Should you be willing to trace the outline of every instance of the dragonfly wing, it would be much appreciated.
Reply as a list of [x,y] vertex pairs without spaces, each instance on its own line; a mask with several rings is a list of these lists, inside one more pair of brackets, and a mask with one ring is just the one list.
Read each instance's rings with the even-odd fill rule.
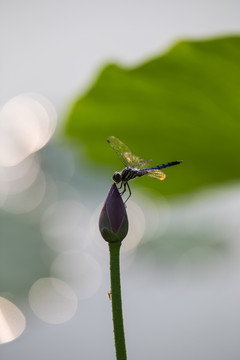
[[113,136],[109,136],[111,137],[108,137],[107,141],[109,144],[115,151],[124,165],[127,166],[132,167],[136,167],[140,168],[144,166],[146,164],[152,160],[144,160],[137,156],[132,154],[130,148],[121,141],[115,137]]
[[140,168],[146,167],[144,166],[152,160],[146,160],[142,159],[139,157],[131,153],[127,153],[122,154],[126,162],[127,162],[128,166],[136,168]]
[[131,166],[131,156],[126,156],[126,154],[131,154],[131,152],[129,148],[121,141],[115,137],[113,136],[111,136],[107,138],[107,141],[117,154],[122,162],[125,166]]
[[138,163],[137,167],[141,169],[141,168],[146,167],[144,166],[153,160],[150,159],[146,160],[138,158],[139,160],[138,159]]
[[160,170],[156,169],[157,170],[145,170],[147,171],[146,175],[152,178],[159,180],[164,180],[166,178],[166,174],[164,173]]

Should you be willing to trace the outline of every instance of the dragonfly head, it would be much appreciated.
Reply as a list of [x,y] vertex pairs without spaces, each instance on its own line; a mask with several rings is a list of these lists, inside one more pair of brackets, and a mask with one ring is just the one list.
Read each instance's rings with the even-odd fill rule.
[[118,172],[116,172],[114,173],[112,178],[115,183],[120,183],[122,179],[121,174]]

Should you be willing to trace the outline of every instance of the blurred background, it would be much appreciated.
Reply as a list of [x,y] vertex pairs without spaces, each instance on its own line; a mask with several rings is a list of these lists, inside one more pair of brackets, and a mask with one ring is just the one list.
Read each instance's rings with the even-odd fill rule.
[[98,217],[112,182],[111,175],[123,166],[105,139],[111,134],[127,143],[133,152],[146,159],[153,158],[153,165],[174,160],[185,160],[180,166],[166,169],[167,179],[163,182],[147,179],[137,179],[131,184],[132,196],[127,205],[130,228],[122,247],[121,260],[123,308],[128,359],[172,359],[238,360],[240,356],[239,342],[240,322],[240,228],[239,221],[240,199],[239,173],[240,59],[240,6],[238,0],[228,1],[145,1],[46,1],[1,1],[0,8],[1,78],[0,123],[0,360],[25,359],[114,359],[111,305],[106,293],[110,290],[108,248],[98,231]]

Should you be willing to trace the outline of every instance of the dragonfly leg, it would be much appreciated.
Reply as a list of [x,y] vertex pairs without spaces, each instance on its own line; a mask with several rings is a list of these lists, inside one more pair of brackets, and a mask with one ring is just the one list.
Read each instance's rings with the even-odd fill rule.
[[126,185],[128,189],[129,193],[129,195],[125,201],[125,204],[130,197],[131,195],[131,193],[130,187],[127,181]]
[[120,188],[119,189],[122,187],[123,184],[123,188],[124,187],[122,192],[120,194],[121,196],[125,193],[126,189],[126,183],[122,183]]

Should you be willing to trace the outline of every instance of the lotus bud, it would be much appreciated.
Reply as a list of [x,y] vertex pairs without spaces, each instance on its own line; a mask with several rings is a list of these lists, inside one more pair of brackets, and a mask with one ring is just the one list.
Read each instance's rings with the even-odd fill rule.
[[102,209],[99,220],[99,228],[102,236],[106,241],[110,243],[117,242],[121,242],[126,236],[128,232],[128,220],[127,216],[126,207],[124,203],[117,187],[114,182],[110,189]]

